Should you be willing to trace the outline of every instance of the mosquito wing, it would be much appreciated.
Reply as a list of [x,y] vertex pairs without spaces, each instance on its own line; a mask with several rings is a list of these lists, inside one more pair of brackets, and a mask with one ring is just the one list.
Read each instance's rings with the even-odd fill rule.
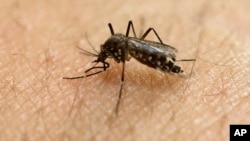
[[137,38],[130,37],[128,41],[129,50],[131,50],[146,53],[150,54],[154,54],[163,55],[171,58],[175,58],[176,57],[177,49],[173,47],[166,44],[159,43],[154,41],[145,40],[141,40]]

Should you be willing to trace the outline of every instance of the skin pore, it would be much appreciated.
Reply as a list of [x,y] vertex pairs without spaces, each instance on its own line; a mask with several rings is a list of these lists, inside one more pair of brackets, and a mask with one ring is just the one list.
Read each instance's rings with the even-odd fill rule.
[[[27,1],[3,0],[0,6],[0,49],[0,140],[152,140],[229,140],[229,124],[250,124],[249,99],[249,80],[250,76],[249,65],[250,60],[249,37],[250,18],[245,14],[250,12],[248,7],[250,3],[246,0],[236,1],[230,0],[226,3],[222,1],[212,2],[205,0],[194,3],[186,1],[146,1],[100,1],[82,0],[69,1],[63,0],[59,2],[54,0],[38,1]],[[94,53],[90,42],[97,51],[110,35],[107,24],[112,23],[115,33],[121,33],[125,34],[128,20],[133,20],[137,35],[141,35],[148,27],[154,27],[164,43],[171,45],[178,49],[177,59],[190,59],[195,58],[197,62],[175,62],[181,65],[186,73],[186,76],[174,76],[149,68],[133,59],[126,64],[122,99],[120,105],[119,114],[115,116],[114,111],[119,92],[122,63],[118,64],[112,59],[108,60],[111,66],[107,72],[84,79],[72,80],[65,80],[61,78],[84,75],[84,71],[93,65],[94,58],[80,54],[76,46]],[[155,35],[151,33],[147,39],[156,40]]]

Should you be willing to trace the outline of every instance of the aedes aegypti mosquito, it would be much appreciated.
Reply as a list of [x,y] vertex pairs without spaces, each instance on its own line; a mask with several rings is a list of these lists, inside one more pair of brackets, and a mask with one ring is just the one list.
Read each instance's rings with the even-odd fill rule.
[[[115,111],[118,115],[119,106],[121,99],[122,95],[122,91],[124,79],[124,75],[125,65],[126,61],[129,61],[131,57],[135,58],[139,62],[148,66],[155,69],[174,74],[179,74],[183,72],[182,67],[175,65],[175,61],[195,61],[195,59],[186,59],[176,60],[177,49],[166,44],[164,44],[157,33],[154,28],[148,28],[144,34],[139,38],[137,38],[134,27],[132,21],[129,20],[127,30],[125,35],[119,34],[115,34],[111,23],[108,24],[112,36],[108,38],[105,43],[100,46],[100,52],[92,53],[82,49],[83,53],[87,55],[96,57],[98,58],[91,63],[96,63],[94,66],[86,70],[85,73],[95,69],[102,69],[96,72],[82,76],[72,77],[63,77],[63,79],[74,79],[85,78],[94,75],[98,74],[105,71],[109,68],[110,64],[105,60],[108,58],[112,58],[118,63],[122,62],[122,69],[120,89],[118,98]],[[157,38],[158,38],[159,42],[152,41],[148,40],[145,40],[146,36],[151,32],[149,31],[153,31]],[[129,37],[130,27],[135,37]],[[97,66],[98,63],[102,63],[103,65]]]

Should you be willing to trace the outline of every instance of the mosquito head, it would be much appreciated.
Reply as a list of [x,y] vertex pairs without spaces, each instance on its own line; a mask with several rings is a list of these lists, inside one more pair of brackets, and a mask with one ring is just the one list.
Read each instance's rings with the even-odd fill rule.
[[108,57],[109,56],[108,52],[106,52],[102,44],[101,46],[101,51],[96,55],[97,59],[92,62],[94,62],[98,63],[99,62],[105,62],[105,61]]
[[117,63],[124,62],[128,57],[127,53],[128,54],[125,50],[125,49],[127,45],[127,37],[121,34],[115,34],[113,35],[112,35],[107,39],[103,45],[101,45],[101,52],[99,56],[100,59],[113,58]]

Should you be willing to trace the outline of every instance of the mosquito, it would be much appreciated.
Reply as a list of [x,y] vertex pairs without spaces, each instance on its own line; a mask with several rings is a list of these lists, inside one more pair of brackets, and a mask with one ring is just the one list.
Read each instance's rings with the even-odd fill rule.
[[[175,64],[175,61],[195,61],[195,59],[186,59],[176,60],[177,49],[169,45],[163,43],[163,42],[157,33],[154,28],[150,27],[146,31],[141,37],[137,38],[135,31],[132,20],[128,22],[127,30],[125,35],[115,33],[111,23],[108,24],[111,34],[111,36],[107,39],[105,43],[100,46],[100,52],[96,51],[93,47],[93,50],[97,53],[92,53],[88,51],[81,49],[83,54],[96,57],[97,59],[92,62],[96,65],[84,71],[87,73],[93,70],[99,70],[92,73],[81,76],[73,77],[63,77],[63,79],[77,79],[89,77],[106,71],[111,65],[105,60],[108,58],[112,58],[118,63],[122,62],[122,68],[119,93],[115,109],[117,115],[119,111],[119,106],[121,101],[122,95],[122,90],[123,88],[125,67],[126,61],[129,61],[132,57],[141,63],[149,67],[165,72],[173,74],[179,74],[184,72],[181,67]],[[152,30],[159,41],[159,42],[148,40],[144,40],[147,36]],[[134,37],[129,36],[131,28],[133,33]],[[100,63],[102,65],[97,65]]]

